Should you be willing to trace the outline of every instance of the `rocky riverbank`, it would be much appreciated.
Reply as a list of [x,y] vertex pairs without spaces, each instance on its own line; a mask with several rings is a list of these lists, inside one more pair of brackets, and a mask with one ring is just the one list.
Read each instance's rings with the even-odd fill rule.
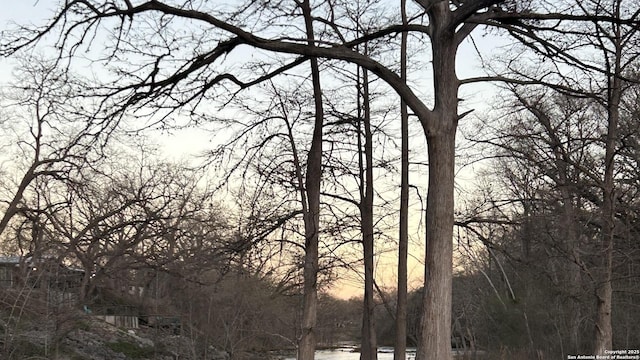
[[23,324],[20,331],[15,331],[9,343],[5,343],[5,349],[11,349],[8,355],[12,358],[18,359],[25,358],[43,358],[59,360],[127,360],[131,359],[148,360],[229,360],[232,356],[227,352],[210,347],[207,351],[195,349],[193,340],[188,337],[165,332],[158,329],[143,327],[136,329],[125,329],[114,326],[90,315],[84,315],[77,318],[74,322],[73,326],[62,334],[51,335],[56,333],[46,321],[34,321],[29,324]]

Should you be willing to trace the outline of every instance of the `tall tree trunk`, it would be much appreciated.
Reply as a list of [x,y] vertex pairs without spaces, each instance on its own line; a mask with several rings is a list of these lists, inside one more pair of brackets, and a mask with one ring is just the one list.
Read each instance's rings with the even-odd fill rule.
[[[407,332],[407,300],[408,286],[407,282],[408,274],[408,267],[407,263],[408,255],[408,214],[409,192],[409,155],[408,142],[409,138],[408,125],[408,109],[406,103],[401,100],[401,182],[399,219],[398,260],[398,265],[396,321],[395,325],[396,333],[394,352],[394,360],[406,360]],[[408,36],[407,32],[403,32],[401,36],[401,47],[400,51],[401,63],[401,78],[406,84],[407,78],[407,40]],[[401,0],[401,9],[402,23],[407,24],[406,5],[406,0]]]
[[448,2],[438,2],[432,4],[429,12],[432,35],[433,68],[435,89],[434,122],[421,122],[427,139],[429,171],[426,218],[426,248],[424,288],[422,304],[423,308],[420,329],[420,338],[416,360],[425,360],[429,359],[446,360],[452,358],[451,341],[452,259],[454,213],[454,186],[455,138],[458,119],[457,111],[459,82],[455,72],[455,63],[457,48]]
[[[298,360],[314,360],[316,345],[317,304],[318,306],[317,289],[318,260],[319,254],[318,248],[319,238],[320,189],[322,168],[322,137],[324,114],[323,109],[319,67],[317,58],[310,58],[315,108],[315,118],[313,135],[307,163],[306,186],[308,205],[308,212],[304,214],[305,237],[304,281],[303,290],[304,294],[301,333],[298,346]],[[314,43],[314,34],[309,0],[305,0],[301,3],[308,39],[310,45]]]
[[431,135],[428,142],[429,160],[429,186],[427,200],[427,213],[425,281],[422,305],[423,309],[420,330],[420,342],[417,356],[418,360],[436,359],[438,360],[451,359],[451,317],[452,263],[453,211],[453,186],[443,186],[443,184],[453,183],[454,173],[454,147],[455,131]]
[[608,126],[606,138],[605,161],[605,171],[603,181],[602,234],[600,245],[601,260],[600,278],[596,289],[597,307],[595,341],[594,354],[604,354],[604,350],[612,350],[612,327],[611,323],[612,301],[612,269],[615,223],[614,219],[615,211],[615,201],[614,172],[617,132],[619,116],[619,106],[621,94],[621,87],[619,73],[615,72],[609,81]]
[[614,217],[614,204],[615,198],[613,182],[613,167],[615,147],[615,138],[617,117],[610,113],[607,140],[605,160],[606,161],[603,187],[602,230],[602,237],[599,245],[601,256],[600,276],[596,288],[597,310],[595,329],[595,346],[594,353],[598,355],[604,355],[604,350],[612,350],[612,327],[611,323],[612,301],[612,263],[614,240],[614,230],[615,226]]
[[[377,360],[377,346],[374,316],[375,309],[374,296],[374,245],[373,212],[373,143],[371,125],[370,102],[367,71],[363,70],[362,83],[358,90],[362,89],[362,106],[363,112],[361,117],[364,128],[364,163],[362,159],[362,152],[360,156],[360,195],[361,199],[360,206],[362,239],[363,247],[365,282],[363,308],[363,316],[360,360]],[[361,141],[361,129],[359,129],[359,144]]]
[[[605,148],[605,169],[603,179],[602,234],[600,245],[601,261],[600,277],[596,289],[597,311],[595,327],[595,344],[594,353],[598,355],[604,354],[605,350],[612,350],[613,331],[611,322],[612,306],[612,271],[615,225],[615,196],[614,177],[616,146],[618,136],[618,126],[620,114],[620,105],[622,94],[622,56],[623,42],[621,32],[621,25],[616,24],[609,39],[615,46],[615,53],[613,57],[613,61],[609,61],[608,52],[603,48],[606,61],[608,78],[607,99],[607,128]],[[613,4],[616,18],[620,18],[620,0]]]

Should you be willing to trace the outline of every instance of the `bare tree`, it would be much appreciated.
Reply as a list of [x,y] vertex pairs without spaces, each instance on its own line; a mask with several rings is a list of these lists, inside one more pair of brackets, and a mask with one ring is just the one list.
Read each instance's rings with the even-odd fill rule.
[[[10,170],[23,173],[17,184],[6,184],[9,194],[3,214],[0,220],[0,235],[4,232],[14,216],[20,212],[24,198],[31,196],[30,189],[37,179],[61,183],[72,182],[81,169],[102,157],[101,147],[108,139],[113,129],[112,125],[103,124],[101,119],[90,112],[90,103],[78,100],[77,95],[81,88],[81,80],[55,67],[55,63],[34,57],[21,59],[21,70],[17,74],[17,82],[9,86],[9,91],[4,93],[3,103],[12,120],[6,125],[18,136],[17,142],[20,161],[13,161],[14,168]],[[28,126],[28,130],[22,129],[21,126]]]
[[[421,0],[422,11],[416,18],[426,15],[427,24],[391,25],[359,38],[341,39],[335,29],[340,27],[339,19],[332,18],[332,2],[314,8],[314,23],[324,30],[318,38],[309,34],[310,8],[302,7],[303,16],[284,27],[292,30],[289,34],[261,23],[261,17],[270,15],[273,8],[247,4],[224,13],[199,2],[175,6],[166,2],[148,1],[129,6],[114,1],[90,2],[77,0],[65,3],[45,31],[20,33],[20,38],[2,42],[2,53],[9,54],[36,43],[48,33],[62,31],[57,44],[61,58],[71,58],[87,39],[84,35],[88,29],[99,31],[104,25],[117,27],[112,48],[108,49],[105,56],[109,61],[120,62],[118,55],[123,51],[147,48],[152,50],[142,56],[135,70],[127,63],[119,74],[118,82],[98,90],[99,95],[108,96],[108,103],[123,103],[108,112],[119,115],[128,110],[142,112],[147,107],[156,109],[157,118],[166,119],[173,113],[191,111],[218,91],[228,86],[233,88],[232,94],[285,72],[309,58],[326,58],[351,62],[361,66],[388,83],[413,111],[421,123],[428,143],[429,167],[429,190],[427,198],[426,256],[422,327],[418,358],[447,359],[451,357],[450,344],[454,163],[455,136],[458,122],[465,114],[458,114],[458,90],[462,82],[457,78],[455,67],[458,47],[480,23],[499,18],[497,26],[520,16],[509,7],[498,8],[499,0],[437,1]],[[408,30],[429,37],[434,85],[433,107],[429,108],[391,67],[372,57],[355,50],[356,45]],[[221,67],[225,59],[231,60],[243,44],[265,52],[291,55],[265,66],[254,76]],[[177,37],[173,25],[195,24],[208,29],[195,36]],[[150,19],[155,35],[147,37],[127,31],[128,26],[137,27],[139,19]],[[205,49],[195,49],[188,39],[202,38]],[[183,54],[178,43],[194,50],[195,54]],[[310,332],[314,324],[311,316],[305,327]],[[314,214],[315,201],[309,198],[310,213]],[[313,181],[309,181],[307,191],[315,191]],[[313,287],[308,304],[313,308]],[[313,255],[313,237],[308,250]],[[78,40],[68,34],[79,32]],[[308,234],[316,230],[310,228]]]
[[[311,146],[308,157],[305,184],[307,199],[307,204],[303,204],[303,214],[305,226],[305,251],[304,274],[304,297],[302,321],[302,331],[298,349],[298,360],[311,360],[315,357],[316,340],[315,336],[317,319],[318,287],[317,279],[318,269],[320,222],[320,187],[322,175],[322,152],[324,113],[318,58],[312,57],[310,61],[315,109],[314,114],[315,118]],[[308,45],[313,46],[316,40],[310,0],[304,0],[301,4],[301,10],[303,14]]]
[[[554,13],[546,15],[533,13],[530,20],[505,25],[513,35],[528,49],[532,49],[551,64],[543,66],[533,59],[535,70],[529,71],[526,66],[522,67],[524,61],[517,61],[508,66],[513,79],[508,81],[520,84],[541,84],[562,93],[592,100],[601,110],[596,110],[606,121],[600,130],[602,134],[604,155],[601,168],[586,170],[591,181],[596,183],[601,192],[599,203],[601,225],[599,247],[601,263],[595,276],[597,309],[595,319],[594,353],[601,354],[612,347],[612,328],[611,323],[612,301],[612,270],[616,231],[616,189],[615,178],[616,160],[620,139],[618,134],[621,100],[628,84],[636,81],[630,77],[633,68],[637,66],[638,20],[637,2],[614,1],[606,4],[599,2],[570,2],[571,14]],[[560,25],[551,29],[545,26],[550,20]],[[565,206],[564,211],[567,217],[573,211]],[[585,53],[596,55],[588,59],[584,58]]]
[[[359,119],[361,119],[364,132],[364,144],[359,144],[362,150],[359,157],[360,181],[360,203],[361,225],[365,279],[363,313],[361,360],[377,359],[377,346],[374,315],[375,308],[374,293],[374,220],[373,207],[374,195],[373,172],[373,138],[371,122],[369,83],[366,69],[362,75],[362,104],[358,107]],[[358,143],[362,142],[362,132],[359,128]]]

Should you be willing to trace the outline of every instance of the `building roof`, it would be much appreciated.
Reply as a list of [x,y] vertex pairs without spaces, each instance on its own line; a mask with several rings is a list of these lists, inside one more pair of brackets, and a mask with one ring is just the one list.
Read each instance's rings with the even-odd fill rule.
[[20,260],[22,259],[22,256],[0,256],[0,265],[5,265],[9,264],[9,265],[13,264],[17,265],[20,264]]
[[[7,265],[12,265],[19,266],[23,260],[27,264],[33,264],[33,258],[30,256],[25,257],[17,255],[0,255],[0,266]],[[85,270],[81,268],[69,266],[63,264],[59,264],[68,270],[74,272],[83,273]]]

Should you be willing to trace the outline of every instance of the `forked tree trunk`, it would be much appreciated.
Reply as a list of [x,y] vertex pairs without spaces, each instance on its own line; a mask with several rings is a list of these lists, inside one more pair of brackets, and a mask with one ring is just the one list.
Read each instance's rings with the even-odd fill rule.
[[[305,236],[304,281],[303,289],[304,295],[300,337],[298,347],[298,360],[314,360],[316,346],[317,300],[317,291],[318,257],[320,199],[322,147],[322,132],[324,116],[322,100],[322,94],[318,62],[316,58],[310,59],[315,109],[315,119],[311,145],[308,157],[306,179],[305,177],[308,206],[308,212],[304,214]],[[301,5],[305,20],[307,34],[310,44],[314,44],[314,34],[309,0],[304,0]]]
[[453,246],[455,138],[458,119],[458,93],[459,83],[455,71],[455,63],[457,48],[449,5],[446,1],[433,4],[429,12],[432,34],[433,67],[435,90],[435,103],[433,111],[435,122],[421,122],[427,139],[429,170],[426,217],[426,248],[424,289],[422,305],[423,307],[417,360],[447,360],[452,358],[451,343],[452,253]]

